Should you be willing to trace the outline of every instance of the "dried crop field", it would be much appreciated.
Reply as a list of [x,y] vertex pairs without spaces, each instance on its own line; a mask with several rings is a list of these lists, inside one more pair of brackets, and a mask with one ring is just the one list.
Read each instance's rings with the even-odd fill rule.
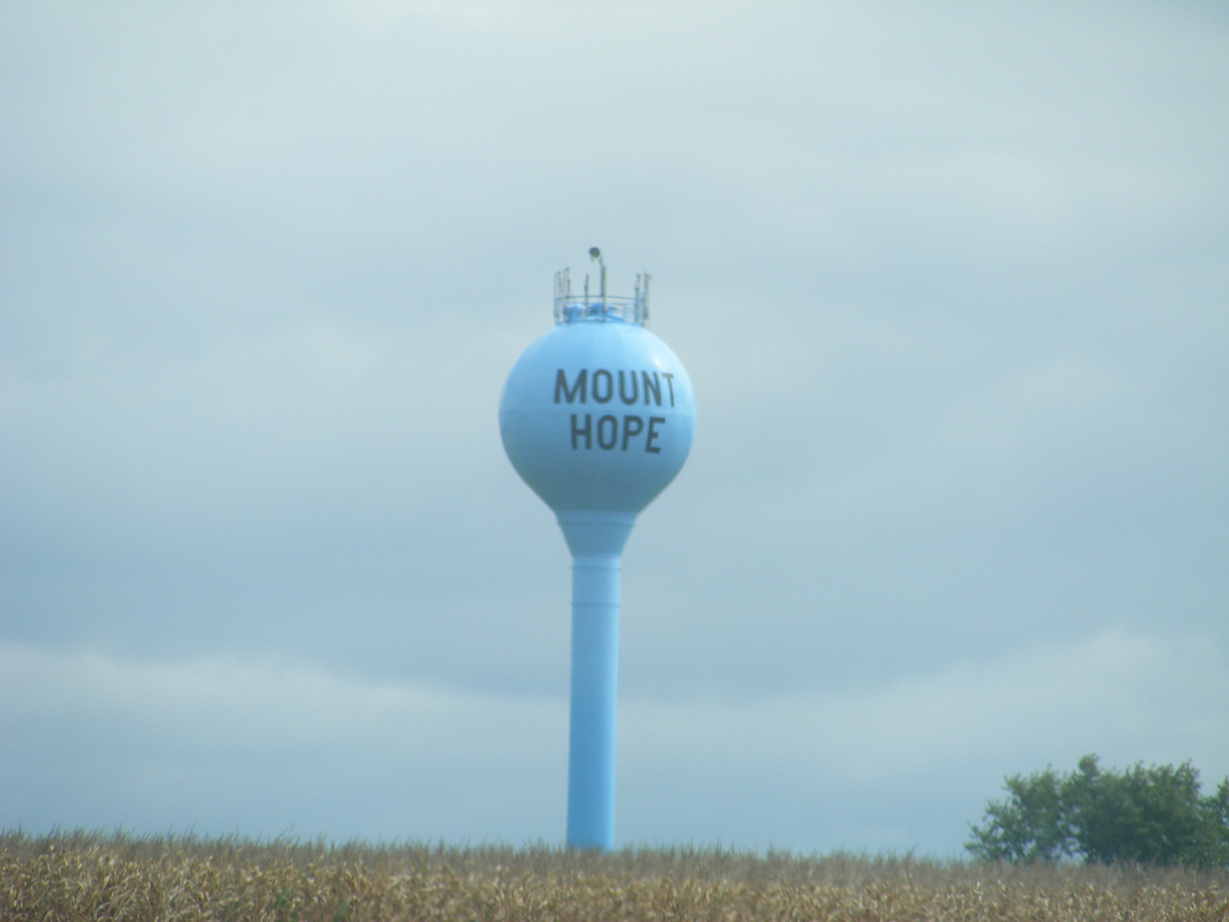
[[1029,868],[849,856],[805,857],[784,853],[748,854],[715,849],[627,850],[606,855],[580,854],[548,848],[331,845],[316,843],[103,836],[79,833],[39,837],[0,833],[0,920],[20,920],[256,920],[341,922],[415,920],[518,922],[546,920],[723,920],[848,920],[852,922],[947,920],[1090,922],[1161,920],[1176,922],[1226,922],[1229,918],[1229,870],[1207,872],[1089,867]]

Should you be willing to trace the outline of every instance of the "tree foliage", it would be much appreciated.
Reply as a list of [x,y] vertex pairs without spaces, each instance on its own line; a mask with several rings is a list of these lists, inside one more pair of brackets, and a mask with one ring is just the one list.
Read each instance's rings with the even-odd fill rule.
[[1077,857],[1089,862],[1158,865],[1229,866],[1229,778],[1221,782],[1215,794],[1201,797],[1198,771],[1190,765],[1144,767],[1141,763],[1126,771],[1101,770],[1095,754],[1081,758],[1077,770],[1062,777],[1053,770],[1005,779],[1006,799],[988,803],[981,826],[970,826],[972,837],[965,847],[978,859],[1019,863],[1054,862]]

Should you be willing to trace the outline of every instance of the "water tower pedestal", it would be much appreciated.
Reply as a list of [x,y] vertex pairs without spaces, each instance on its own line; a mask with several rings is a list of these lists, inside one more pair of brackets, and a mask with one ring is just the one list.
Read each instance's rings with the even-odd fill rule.
[[580,848],[609,848],[613,841],[619,604],[621,552],[634,523],[634,513],[568,512],[556,516],[572,553],[572,600],[568,804],[567,809],[567,843]]

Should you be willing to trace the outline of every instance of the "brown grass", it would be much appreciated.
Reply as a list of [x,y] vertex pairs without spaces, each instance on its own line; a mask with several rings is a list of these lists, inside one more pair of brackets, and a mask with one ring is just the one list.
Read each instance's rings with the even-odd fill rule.
[[1210,872],[1083,867],[1010,867],[922,861],[907,857],[759,855],[714,849],[627,850],[605,855],[575,853],[548,848],[331,845],[324,843],[200,840],[190,837],[142,838],[76,833],[39,837],[0,833],[0,920],[185,920],[269,920],[273,922],[358,922],[362,920],[444,920],[460,922],[521,922],[525,920],[722,920],[837,920],[851,922],[947,920],[1002,920],[1006,922],[1107,922],[1111,920],[1171,920],[1175,922],[1227,922],[1229,918],[1229,870]]

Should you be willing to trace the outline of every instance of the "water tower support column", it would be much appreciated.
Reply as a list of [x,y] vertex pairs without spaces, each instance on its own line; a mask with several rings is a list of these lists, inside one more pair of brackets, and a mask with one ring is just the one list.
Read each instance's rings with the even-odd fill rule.
[[572,567],[572,638],[567,841],[572,848],[610,849],[613,843],[620,559],[618,555],[574,556]]
[[621,554],[635,521],[635,513],[587,511],[560,511],[555,515],[572,554],[572,639],[567,826],[567,845],[572,848],[608,850],[613,846],[618,636]]

